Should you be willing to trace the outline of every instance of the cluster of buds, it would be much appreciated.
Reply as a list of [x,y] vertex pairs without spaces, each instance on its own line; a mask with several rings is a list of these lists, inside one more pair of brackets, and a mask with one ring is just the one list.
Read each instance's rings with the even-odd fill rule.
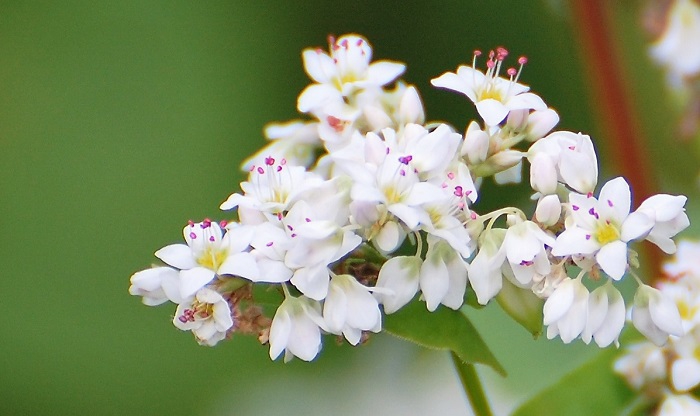
[[649,295],[650,301],[657,303],[657,311],[649,318],[668,321],[668,315],[680,310],[681,336],[672,336],[667,344],[661,345],[662,338],[653,333],[645,335],[651,340],[629,345],[622,356],[615,363],[615,371],[623,377],[633,389],[643,394],[644,399],[650,406],[656,404],[658,409],[657,414],[661,416],[700,414],[700,401],[690,393],[700,385],[700,294],[700,242],[681,241],[679,245],[675,260],[666,264],[664,268],[665,275]]
[[[519,80],[526,58],[517,59],[519,68],[504,69],[509,51],[500,47],[486,54],[485,73],[476,68],[482,52],[475,52],[473,62],[432,80],[432,85],[464,94],[474,103],[482,121],[469,122],[464,135],[445,123],[426,123],[423,106],[416,88],[396,79],[406,70],[403,64],[387,61],[372,62],[369,42],[356,34],[330,39],[330,50],[310,49],[303,52],[304,68],[313,81],[298,97],[297,109],[312,119],[273,125],[265,129],[270,143],[243,163],[249,178],[221,204],[222,211],[236,210],[237,219],[224,223],[190,222],[184,229],[185,244],[173,244],[154,253],[167,265],[133,274],[129,291],[150,306],[168,301],[179,304],[173,323],[180,329],[192,331],[199,342],[211,346],[232,333],[257,331],[274,359],[281,355],[312,360],[321,349],[323,332],[343,337],[353,346],[382,328],[384,314],[394,313],[412,301],[424,301],[429,312],[441,307],[460,309],[470,287],[480,304],[487,304],[506,285],[544,301],[544,321],[549,339],[558,336],[567,343],[577,338],[603,346],[616,342],[625,322],[625,302],[613,283],[633,274],[637,256],[628,245],[646,239],[670,254],[676,250],[672,237],[689,225],[683,196],[654,195],[631,213],[631,189],[622,177],[607,182],[595,197],[598,178],[597,157],[589,135],[553,130],[560,117]],[[637,279],[640,288],[634,301],[633,324],[655,341],[664,341],[668,334],[681,334],[661,295]],[[535,203],[532,217],[517,207],[504,207],[491,212],[479,212],[476,205],[484,180],[491,176],[498,184],[519,182],[527,164]]]

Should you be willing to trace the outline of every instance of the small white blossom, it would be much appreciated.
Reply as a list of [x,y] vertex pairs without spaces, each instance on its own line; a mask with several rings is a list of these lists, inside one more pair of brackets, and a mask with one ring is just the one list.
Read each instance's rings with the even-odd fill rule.
[[639,207],[637,211],[645,214],[654,220],[654,225],[646,237],[647,240],[653,243],[663,250],[666,254],[673,254],[676,250],[676,244],[670,239],[690,225],[689,219],[685,211],[684,206],[687,200],[685,196],[675,196],[664,194],[657,194],[646,199]]
[[195,296],[191,300],[179,304],[173,322],[175,326],[184,331],[188,330],[192,332],[199,343],[203,345],[213,346],[221,340],[225,338],[228,330],[232,328],[234,324],[228,302],[217,292],[207,288],[203,288],[197,292]]
[[531,164],[531,171],[535,171],[535,180],[533,184],[534,189],[546,194],[552,192],[545,192],[537,188],[542,187],[549,191],[551,191],[552,167],[556,167],[557,181],[567,185],[576,191],[585,194],[593,191],[597,183],[598,170],[596,153],[591,140],[589,136],[565,131],[557,131],[535,142],[528,150],[528,159]]
[[381,328],[381,313],[376,298],[370,293],[370,289],[362,285],[352,275],[336,275],[331,279],[327,297],[325,299],[323,307],[323,316],[329,332],[335,334],[343,334],[350,344],[355,345],[359,343],[363,331],[379,332]]
[[656,416],[691,416],[700,415],[700,401],[690,394],[667,394],[660,406]]
[[634,297],[634,305],[632,309],[632,321],[635,327],[645,336],[657,346],[661,346],[665,344],[669,335],[682,336],[684,333],[681,318],[676,305],[673,301],[657,289],[646,285],[640,285]]
[[612,284],[609,279],[606,283],[592,291],[589,297],[588,314],[585,328],[581,336],[582,340],[588,344],[593,338],[597,345],[602,348],[607,346],[614,342],[616,346],[619,346],[618,338],[624,326],[626,314],[625,304],[621,294]]
[[386,261],[382,266],[379,273],[376,287],[384,290],[375,292],[375,296],[384,306],[384,312],[390,314],[397,311],[413,299],[419,288],[420,273],[423,260],[417,256],[396,256]]
[[505,237],[506,230],[502,229],[491,229],[483,232],[479,238],[479,251],[468,266],[468,274],[469,282],[477,297],[478,302],[483,305],[487,304],[501,290],[503,283],[503,275],[501,269],[506,258],[506,251],[500,249]]
[[687,333],[682,337],[673,341],[672,346],[674,360],[670,368],[670,380],[675,391],[682,392],[690,391],[700,384],[700,358],[697,353],[700,347],[700,328],[696,328],[692,331]]
[[427,309],[432,312],[441,304],[456,310],[462,306],[467,283],[467,267],[465,262],[457,251],[443,240],[428,236],[428,249],[425,260],[421,266],[420,271],[419,283],[421,291],[426,302]]
[[[511,79],[506,79],[499,76],[502,64],[508,53],[506,49],[498,47],[495,51],[490,51],[487,63],[487,70],[485,74],[474,68],[476,60],[480,53],[475,53],[473,66],[459,66],[456,73],[448,72],[437,78],[431,80],[431,85],[459,92],[465,95],[474,103],[479,114],[488,126],[495,126],[505,119],[509,112],[515,110],[529,109],[542,110],[546,109],[546,105],[538,95],[527,92],[530,88],[517,82],[519,75],[514,69],[506,71]],[[522,56],[518,61],[521,68],[528,61]]]
[[694,0],[674,0],[668,13],[665,31],[654,45],[650,49],[651,56],[658,62],[666,67],[670,84],[674,86],[679,86],[683,84],[685,78],[691,78],[700,72],[700,50],[697,46],[697,41],[700,37],[700,6]]
[[614,362],[614,371],[625,378],[628,384],[636,390],[641,390],[642,388],[653,384],[665,382],[667,374],[667,363],[664,351],[653,344],[648,342],[642,342],[627,346],[624,354]]
[[326,330],[326,325],[321,314],[321,308],[319,303],[303,296],[299,298],[288,296],[279,307],[272,321],[269,338],[270,347],[269,354],[271,359],[276,359],[283,351],[285,352],[284,361],[288,362],[295,356],[305,361],[312,361],[321,349],[321,329]]
[[552,339],[558,335],[564,343],[569,343],[579,336],[584,330],[586,326],[588,314],[589,292],[579,279],[565,279],[558,286],[544,304],[544,318],[543,322],[547,327],[547,338]]
[[179,271],[170,267],[154,267],[133,274],[130,279],[131,284],[129,288],[129,294],[137,296],[142,296],[142,301],[145,305],[152,306],[159,305],[169,300],[175,303],[179,303],[183,300],[180,294],[180,286]]
[[627,268],[627,245],[629,241],[645,237],[654,224],[653,219],[642,213],[636,212],[630,213],[631,195],[629,186],[623,178],[619,177],[606,183],[602,188],[598,199],[592,196],[573,193],[569,195],[570,205],[568,214],[566,230],[557,237],[552,253],[556,256],[564,256],[578,254],[593,256],[604,272],[614,279],[619,281],[625,273]]

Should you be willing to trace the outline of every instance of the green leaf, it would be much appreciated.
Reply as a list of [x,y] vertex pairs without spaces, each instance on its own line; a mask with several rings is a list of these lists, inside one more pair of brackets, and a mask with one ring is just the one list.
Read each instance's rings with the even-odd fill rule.
[[591,361],[562,378],[559,382],[541,392],[515,410],[512,416],[568,415],[566,416],[613,415],[628,415],[633,408],[639,407],[639,402],[635,400],[636,396],[625,384],[622,378],[613,372],[613,360],[619,356],[620,351],[612,347],[604,351]]
[[517,322],[532,334],[534,338],[538,338],[541,334],[543,329],[543,305],[544,301],[536,296],[531,290],[519,288],[506,279],[503,279],[503,286],[496,298],[499,304],[504,311]]
[[446,350],[453,351],[464,363],[480,363],[490,366],[496,371],[505,376],[505,371],[466,316],[462,312],[453,310],[440,306],[435,312],[428,312],[423,302],[412,301],[397,312],[386,316],[384,327],[385,331],[397,337],[431,349]]

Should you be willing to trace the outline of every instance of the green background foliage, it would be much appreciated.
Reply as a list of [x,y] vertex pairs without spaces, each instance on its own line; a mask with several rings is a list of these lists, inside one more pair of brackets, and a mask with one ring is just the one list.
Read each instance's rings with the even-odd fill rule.
[[[467,414],[447,352],[428,352],[382,333],[361,349],[338,345],[329,337],[319,358],[312,364],[270,362],[267,350],[250,337],[237,337],[214,348],[201,347],[170,324],[175,306],[148,308],[127,293],[129,275],[154,263],[153,251],[181,239],[181,229],[188,219],[224,218],[217,205],[238,188],[240,162],[263,144],[262,129],[266,123],[301,117],[295,110],[297,94],[309,83],[301,65],[300,52],[311,45],[325,47],[327,34],[362,33],[374,46],[374,57],[407,63],[406,80],[420,88],[430,120],[447,120],[462,130],[475,114],[466,98],[430,88],[428,80],[471,60],[472,50],[507,46],[515,56],[528,55],[523,80],[561,114],[560,129],[583,131],[600,140],[586,92],[583,69],[571,27],[571,17],[566,2],[451,1],[373,2],[113,1],[20,2],[11,0],[0,3],[0,219],[2,226],[0,289],[0,414],[104,415],[309,414],[366,414],[381,408],[406,414],[426,414],[440,407],[400,407],[405,398],[426,396],[436,388],[435,378],[446,380],[443,395],[459,405],[442,414]],[[596,348],[536,340],[492,304],[482,310],[465,311],[510,376],[505,381],[485,367],[480,369],[488,379],[487,392],[518,400],[543,388],[596,353]],[[654,96],[638,90],[640,106],[651,114],[658,108],[661,75],[649,67],[634,19],[636,9],[626,2],[620,8],[630,46],[625,55],[635,85],[655,84]],[[527,197],[522,188],[497,189],[487,184],[481,196],[484,208]],[[678,154],[689,153],[678,145],[666,163],[675,164],[666,182],[677,193],[688,184],[689,171],[678,168]],[[648,121],[660,143],[671,118]],[[605,161],[606,171],[615,174],[614,161]]]

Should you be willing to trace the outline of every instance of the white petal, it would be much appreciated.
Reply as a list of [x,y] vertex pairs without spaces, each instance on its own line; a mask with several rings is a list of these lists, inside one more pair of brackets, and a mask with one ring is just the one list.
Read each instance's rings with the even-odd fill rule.
[[180,291],[182,298],[187,298],[193,295],[207,284],[213,280],[215,276],[215,272],[209,269],[202,267],[196,267],[188,270],[182,270],[180,273]]
[[162,248],[155,252],[155,256],[157,257],[166,263],[178,269],[185,270],[193,268],[198,266],[190,248],[184,244],[173,244]]
[[396,62],[386,61],[376,61],[369,66],[367,74],[368,82],[370,84],[378,86],[382,86],[394,80],[402,74],[405,70],[405,65]]
[[654,220],[640,211],[635,211],[626,218],[621,228],[621,235],[620,239],[625,242],[644,238],[649,232],[655,224]]
[[319,83],[327,83],[331,81],[333,77],[337,76],[337,68],[332,59],[328,55],[317,50],[307,49],[302,53],[303,62],[305,70],[310,77],[315,81]]
[[601,266],[602,270],[615,280],[620,280],[625,273],[627,268],[627,245],[621,241],[618,240],[604,245],[596,255],[596,261]]
[[691,358],[681,358],[674,361],[671,368],[671,381],[675,390],[682,392],[688,391],[692,389],[700,383],[700,363],[697,359]]
[[549,325],[561,319],[569,310],[574,301],[574,284],[573,279],[567,279],[562,282],[554,291],[550,297],[545,302],[543,310],[544,315],[543,324],[545,325]]
[[476,103],[476,108],[479,114],[488,126],[496,126],[508,115],[509,109],[500,101],[493,99],[485,99]]

